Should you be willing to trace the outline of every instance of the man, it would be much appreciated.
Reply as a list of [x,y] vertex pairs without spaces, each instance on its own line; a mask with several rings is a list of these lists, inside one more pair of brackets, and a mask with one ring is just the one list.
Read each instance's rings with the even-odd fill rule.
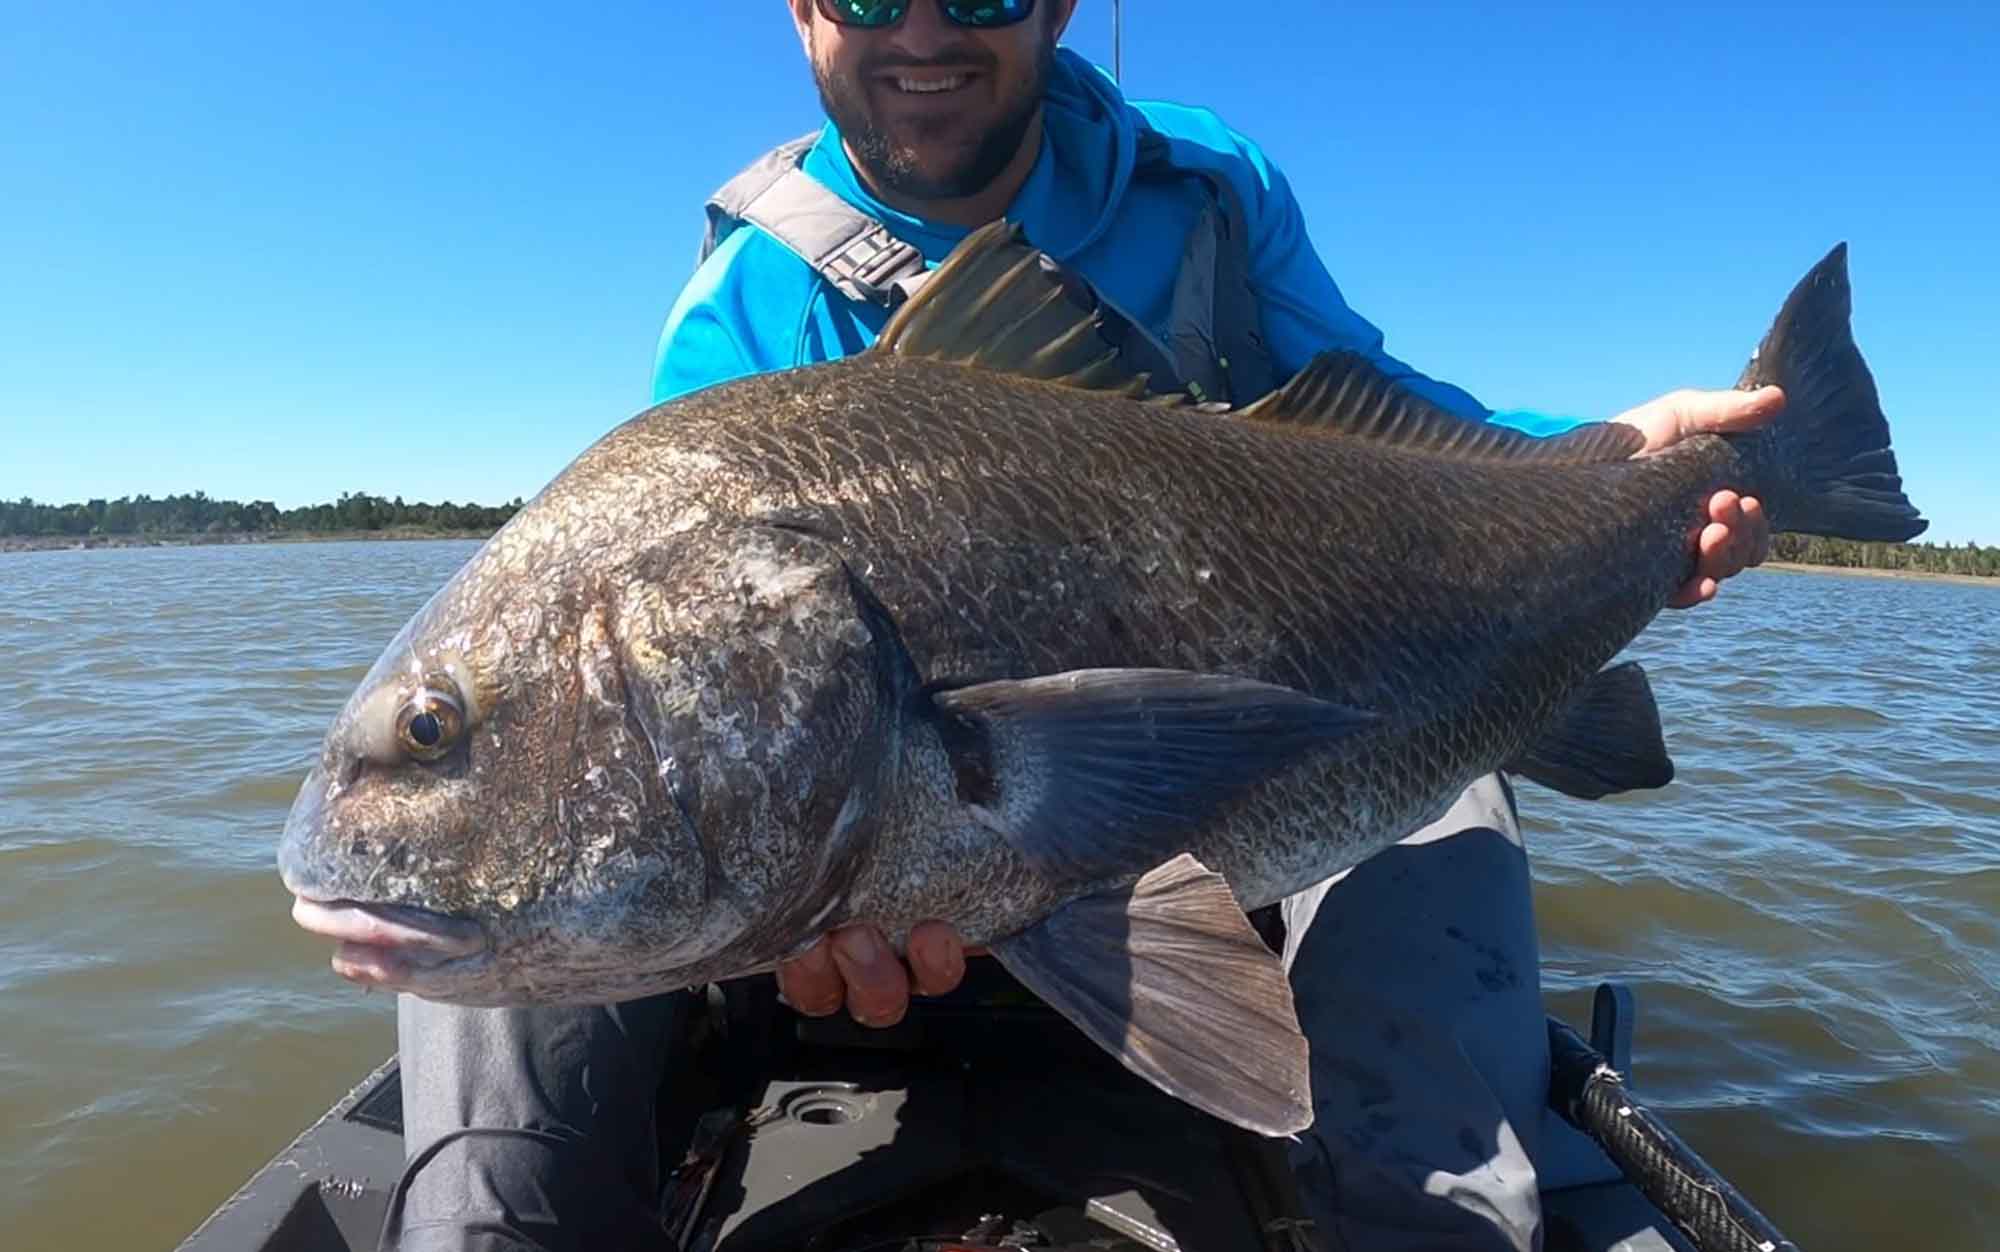
[[[971,229],[1005,215],[1133,322],[1131,342],[1205,395],[1246,403],[1327,348],[1361,349],[1411,388],[1471,419],[1553,434],[1575,423],[1525,413],[1491,414],[1468,395],[1385,356],[1380,333],[1348,307],[1311,246],[1287,182],[1256,147],[1203,110],[1127,102],[1104,76],[1056,46],[1076,0],[788,0],[830,121],[822,133],[755,166],[717,197],[706,258],[669,314],[656,367],[655,401],[745,374],[838,357],[867,347],[899,297]],[[1291,1150],[1304,1194],[1331,1247],[1536,1247],[1547,1061],[1526,861],[1505,784],[1492,777],[1474,785],[1443,820],[1350,873],[1285,902],[1285,957],[1311,1050],[1316,1122]],[[405,998],[400,1003],[409,1171],[403,1248],[621,1247],[647,1244],[657,1184],[650,1097],[669,1068],[672,997],[596,1009],[460,1010]],[[847,926],[779,970],[781,992],[803,1014],[847,1013],[877,1027],[900,1020],[912,994],[941,994],[960,982],[967,953],[949,926],[929,922],[910,936],[907,968],[872,926]],[[1676,393],[1623,414],[1657,450],[1690,432],[1751,426],[1775,413],[1783,396],[1765,392]],[[1676,603],[1711,599],[1718,582],[1761,558],[1768,532],[1756,503],[1719,493],[1694,541],[1700,566]]]

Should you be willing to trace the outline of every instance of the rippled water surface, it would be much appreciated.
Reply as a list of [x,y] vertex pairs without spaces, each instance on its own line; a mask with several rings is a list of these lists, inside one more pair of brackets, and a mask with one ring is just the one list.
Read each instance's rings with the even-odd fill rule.
[[[1598,978],[1626,979],[1640,995],[1637,1086],[1804,1248],[2000,1247],[2000,588],[1761,571],[1732,582],[1719,605],[1666,617],[1632,648],[1652,673],[1681,776],[1664,792],[1585,805],[1523,785],[1551,1007],[1579,1021]],[[374,543],[0,555],[0,1179],[0,1224],[8,1248],[168,1248],[393,1046],[393,1002],[363,996],[327,972],[325,946],[295,931],[272,864],[276,832],[327,721],[405,618],[475,549],[464,543]]]

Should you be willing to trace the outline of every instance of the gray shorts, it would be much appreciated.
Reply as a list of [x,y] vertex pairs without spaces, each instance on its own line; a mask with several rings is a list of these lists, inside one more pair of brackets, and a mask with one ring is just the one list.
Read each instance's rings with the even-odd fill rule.
[[[1443,819],[1344,875],[1285,901],[1286,961],[1310,1049],[1316,1121],[1290,1149],[1302,1196],[1326,1249],[1537,1248],[1541,1237],[1535,1163],[1545,1130],[1548,1057],[1527,861],[1509,792],[1491,776],[1470,787]],[[658,1245],[654,1096],[671,1062],[667,1045],[686,997],[670,996],[601,1008],[471,1010],[402,997],[398,1005],[406,1139],[412,1157],[428,1154],[411,1176],[398,1247],[408,1252],[595,1249]]]

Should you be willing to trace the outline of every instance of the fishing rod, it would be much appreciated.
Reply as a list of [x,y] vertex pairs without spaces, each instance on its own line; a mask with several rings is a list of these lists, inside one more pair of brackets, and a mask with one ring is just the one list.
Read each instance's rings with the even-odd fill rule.
[[1113,80],[1123,87],[1121,46],[1122,22],[1122,0],[1112,0],[1112,34]]

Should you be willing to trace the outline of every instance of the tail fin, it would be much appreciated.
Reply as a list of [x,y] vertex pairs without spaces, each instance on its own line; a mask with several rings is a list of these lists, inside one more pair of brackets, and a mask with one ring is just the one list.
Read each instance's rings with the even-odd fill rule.
[[1845,243],[1836,246],[1797,284],[1738,382],[1744,389],[1775,383],[1786,392],[1786,408],[1776,421],[1756,431],[1730,437],[1747,463],[1753,488],[1767,509],[1774,530],[1803,532],[1855,540],[1904,541],[1922,532],[1928,525],[1904,494],[1874,381],[1853,339]]

